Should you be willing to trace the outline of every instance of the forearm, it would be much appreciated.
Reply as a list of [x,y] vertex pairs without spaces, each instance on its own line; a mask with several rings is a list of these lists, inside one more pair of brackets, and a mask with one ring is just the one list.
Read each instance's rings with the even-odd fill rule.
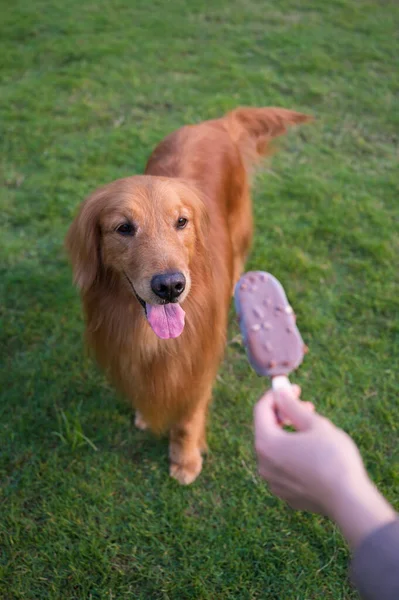
[[367,483],[359,489],[355,490],[349,489],[344,490],[338,495],[337,500],[330,516],[337,524],[352,550],[356,549],[366,537],[378,529],[395,520],[398,516],[392,507],[378,491],[371,481],[367,481]]

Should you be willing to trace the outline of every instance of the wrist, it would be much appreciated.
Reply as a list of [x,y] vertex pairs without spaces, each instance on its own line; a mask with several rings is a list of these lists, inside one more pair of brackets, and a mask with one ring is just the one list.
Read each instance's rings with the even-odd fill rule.
[[359,546],[365,538],[375,531],[398,517],[393,508],[381,494],[368,477],[365,474],[365,480],[359,483],[356,486],[352,485],[341,486],[336,497],[329,515],[338,525],[352,550]]

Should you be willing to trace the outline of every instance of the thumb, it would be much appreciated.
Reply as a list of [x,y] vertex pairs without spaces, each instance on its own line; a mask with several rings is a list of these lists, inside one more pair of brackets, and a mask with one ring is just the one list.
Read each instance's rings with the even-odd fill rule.
[[280,428],[278,417],[275,410],[275,393],[270,389],[256,404],[254,408],[254,418],[255,436],[256,438],[261,437],[266,434],[270,434],[279,430]]
[[283,389],[274,392],[275,405],[278,411],[283,415],[285,419],[289,420],[297,430],[301,431],[310,429],[316,417],[313,411],[309,410],[309,403],[305,403],[296,398],[289,390]]

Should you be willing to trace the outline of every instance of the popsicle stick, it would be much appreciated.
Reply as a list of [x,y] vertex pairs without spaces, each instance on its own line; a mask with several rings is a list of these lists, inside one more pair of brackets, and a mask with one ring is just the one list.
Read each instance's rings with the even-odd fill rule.
[[273,390],[288,389],[290,389],[292,384],[290,382],[287,376],[278,376],[272,377],[272,386]]

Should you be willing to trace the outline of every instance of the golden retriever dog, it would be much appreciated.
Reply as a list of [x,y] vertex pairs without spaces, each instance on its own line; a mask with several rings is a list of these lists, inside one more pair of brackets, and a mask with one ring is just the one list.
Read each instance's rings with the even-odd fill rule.
[[214,381],[224,352],[229,307],[234,285],[242,272],[252,239],[253,225],[249,185],[251,168],[262,155],[267,154],[269,140],[286,132],[287,126],[307,121],[309,116],[282,108],[237,108],[222,118],[184,127],[169,135],[158,145],[149,159],[144,174],[120,179],[100,188],[85,200],[67,235],[66,244],[71,259],[75,282],[81,293],[86,322],[86,338],[98,362],[116,387],[132,404],[136,411],[136,425],[143,429],[147,427],[156,433],[169,432],[170,475],[182,484],[191,484],[202,470],[202,453],[206,448],[206,418]]

